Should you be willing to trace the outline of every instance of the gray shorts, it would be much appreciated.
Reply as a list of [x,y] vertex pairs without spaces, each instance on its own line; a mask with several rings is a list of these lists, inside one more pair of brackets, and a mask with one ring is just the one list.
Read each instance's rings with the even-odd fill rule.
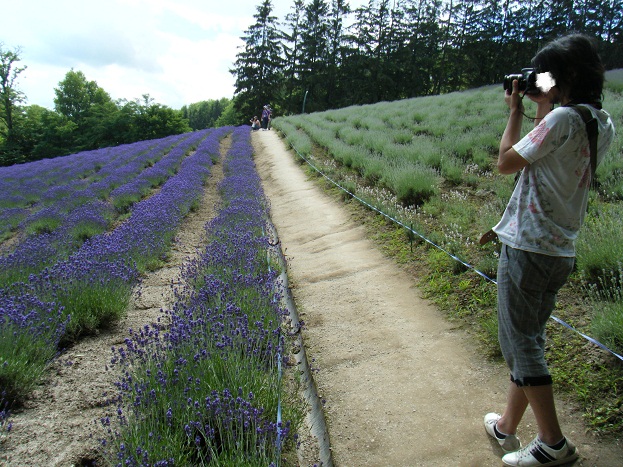
[[556,257],[515,249],[503,244],[497,274],[498,302],[498,337],[502,353],[511,371],[511,379],[519,386],[534,386],[551,384],[552,380],[544,358],[545,340],[545,326],[555,306],[557,292],[564,285],[574,266],[574,257]]

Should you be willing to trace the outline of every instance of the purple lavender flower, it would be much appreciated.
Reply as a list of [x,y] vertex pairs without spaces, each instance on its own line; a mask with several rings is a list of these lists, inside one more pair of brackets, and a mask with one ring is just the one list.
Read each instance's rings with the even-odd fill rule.
[[[166,314],[167,326],[160,326],[153,332],[133,332],[123,351],[117,349],[113,361],[127,369],[118,385],[121,405],[134,411],[132,437],[125,437],[123,428],[107,445],[127,446],[123,457],[127,461],[128,443],[149,453],[148,461],[152,466],[167,461],[171,453],[162,447],[179,446],[175,456],[191,464],[210,463],[222,455],[246,464],[269,465],[279,454],[279,441],[288,438],[290,423],[276,423],[280,384],[277,369],[283,343],[280,326],[284,311],[279,306],[279,286],[276,274],[266,263],[267,238],[263,232],[268,214],[268,203],[263,194],[260,181],[253,164],[248,128],[239,128],[233,131],[231,148],[224,161],[225,178],[219,187],[222,197],[222,210],[206,225],[209,241],[200,257],[186,265],[182,271],[184,287],[176,290],[176,303]],[[141,459],[131,457],[132,465],[140,465]],[[154,423],[158,423],[158,436],[153,436]],[[122,454],[118,447],[111,459]],[[140,440],[136,433],[146,434]]]

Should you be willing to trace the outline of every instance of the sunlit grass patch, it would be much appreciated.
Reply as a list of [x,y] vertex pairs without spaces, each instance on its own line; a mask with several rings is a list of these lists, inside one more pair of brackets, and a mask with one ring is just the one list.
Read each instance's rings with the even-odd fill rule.
[[63,216],[59,213],[53,210],[43,209],[38,215],[28,222],[24,228],[24,232],[28,235],[39,235],[45,233],[52,233],[63,224]]
[[139,192],[133,192],[129,193],[121,193],[112,198],[111,202],[114,207],[120,214],[129,213],[133,205],[139,202],[142,198],[142,194]]

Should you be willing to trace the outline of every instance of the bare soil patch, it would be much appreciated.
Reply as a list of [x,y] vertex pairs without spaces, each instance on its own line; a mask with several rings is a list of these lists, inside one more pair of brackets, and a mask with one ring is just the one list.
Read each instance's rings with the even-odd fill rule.
[[[288,276],[301,319],[306,323],[302,336],[312,366],[318,370],[314,375],[325,409],[334,465],[340,466],[437,466],[441,465],[486,466],[501,465],[501,450],[484,432],[483,417],[487,412],[504,410],[509,373],[502,364],[488,361],[470,335],[446,320],[441,312],[424,299],[415,286],[416,277],[382,254],[350,211],[323,191],[315,181],[309,179],[274,130],[253,133],[257,166],[264,183],[264,189],[271,202],[271,215],[289,264]],[[578,412],[565,401],[558,401],[559,415],[566,433],[577,445],[583,458],[574,465],[593,466],[618,466],[623,458],[621,443],[600,441],[586,431]],[[536,433],[534,418],[529,410],[519,432],[520,439],[528,443]],[[306,459],[305,465],[312,465],[317,459]]]

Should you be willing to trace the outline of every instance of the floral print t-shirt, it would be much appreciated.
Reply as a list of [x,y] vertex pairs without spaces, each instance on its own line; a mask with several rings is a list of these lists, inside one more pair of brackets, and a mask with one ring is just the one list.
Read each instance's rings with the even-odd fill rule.
[[[586,210],[591,175],[589,142],[584,123],[577,111],[568,107],[558,107],[552,111],[529,133],[512,147],[530,163],[523,170],[501,220],[493,229],[497,234],[501,242],[513,248],[554,256],[575,257],[575,241],[583,221]],[[614,127],[608,112],[587,106],[598,120],[599,133],[597,155],[597,164],[601,162],[614,137]]]

